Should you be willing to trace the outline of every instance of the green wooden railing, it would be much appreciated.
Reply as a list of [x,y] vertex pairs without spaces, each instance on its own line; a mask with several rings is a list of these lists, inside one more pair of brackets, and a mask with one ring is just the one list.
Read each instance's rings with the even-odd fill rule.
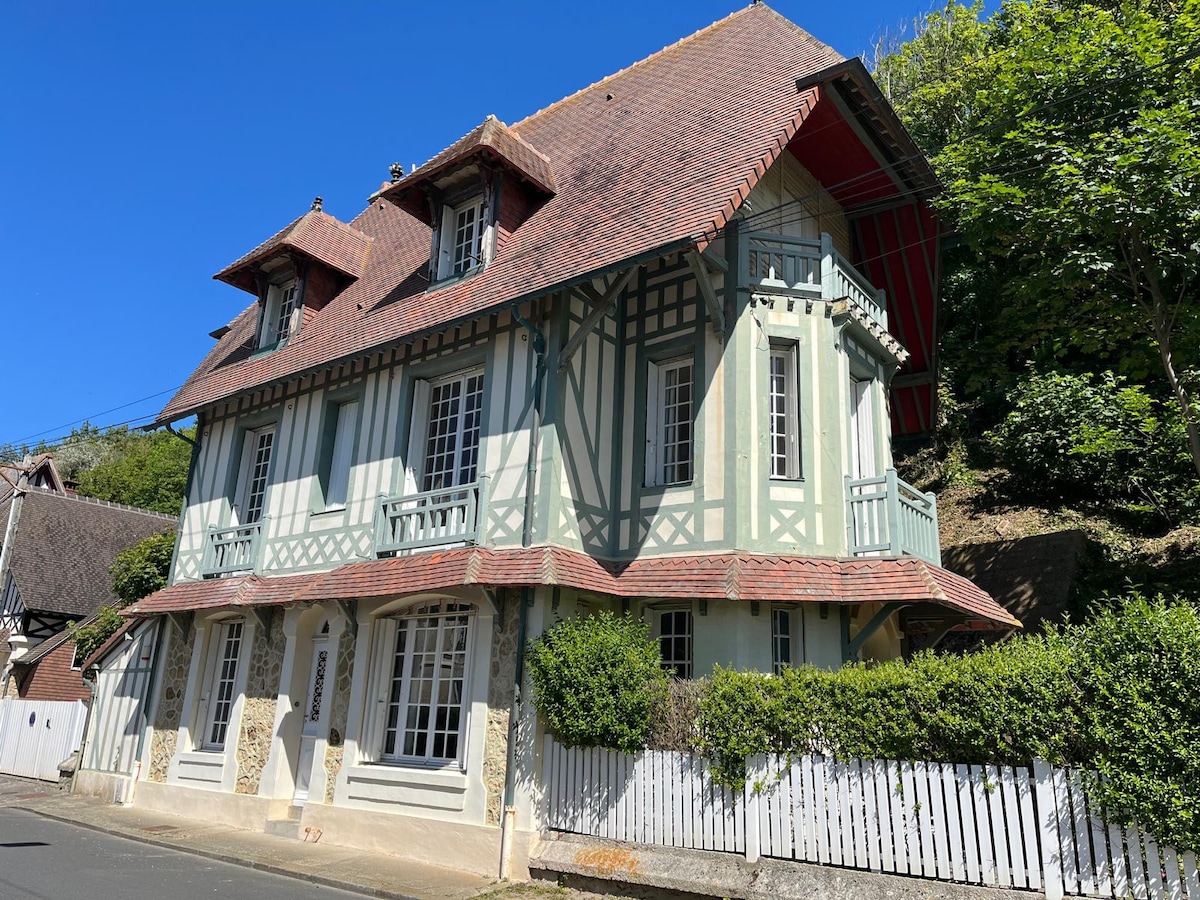
[[237,573],[257,572],[261,563],[261,554],[263,547],[264,518],[257,522],[224,528],[209,527],[206,535],[201,572],[203,577],[208,578]]
[[387,556],[436,547],[457,546],[479,543],[485,515],[489,478],[485,475],[472,483],[430,491],[390,497],[380,495],[377,510],[375,532],[376,556]]
[[846,478],[847,524],[850,554],[854,556],[890,556],[913,555],[936,565],[941,564],[935,495],[921,492],[899,478],[894,469],[887,469],[884,475],[860,479]]

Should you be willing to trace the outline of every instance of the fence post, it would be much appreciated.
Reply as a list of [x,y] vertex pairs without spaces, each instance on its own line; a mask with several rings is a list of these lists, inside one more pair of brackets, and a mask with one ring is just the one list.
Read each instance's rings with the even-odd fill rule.
[[1058,818],[1053,781],[1053,768],[1047,761],[1038,759],[1033,762],[1036,819],[1040,846],[1044,889],[1047,900],[1062,900],[1064,892]]
[[897,556],[902,555],[905,549],[902,545],[900,530],[900,511],[899,480],[895,468],[888,468],[885,473],[885,517],[887,532],[888,553]]
[[756,863],[760,857],[761,840],[760,823],[760,804],[765,802],[764,792],[760,789],[766,779],[766,764],[765,757],[755,756],[747,760],[747,771],[744,792],[744,814],[745,856],[748,863]]

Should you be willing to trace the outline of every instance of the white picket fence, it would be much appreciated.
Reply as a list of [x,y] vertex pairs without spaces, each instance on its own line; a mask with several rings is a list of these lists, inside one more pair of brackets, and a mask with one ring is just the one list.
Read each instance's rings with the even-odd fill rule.
[[547,736],[543,755],[544,812],[549,829],[647,844],[742,853],[751,861],[764,856],[980,885],[1041,891],[1051,900],[1068,895],[1156,900],[1200,900],[1196,856],[1160,846],[1141,830],[1106,824],[1089,804],[1079,772],[1037,762],[1030,768],[873,760],[835,760],[816,755],[796,758],[762,757],[752,760],[745,790],[737,794],[715,784],[703,759],[689,753],[648,751],[632,755],[597,749],[564,748]]
[[8,699],[0,701],[0,772],[12,775],[49,781],[58,781],[58,765],[80,747],[87,715],[87,706],[83,701],[63,702]]

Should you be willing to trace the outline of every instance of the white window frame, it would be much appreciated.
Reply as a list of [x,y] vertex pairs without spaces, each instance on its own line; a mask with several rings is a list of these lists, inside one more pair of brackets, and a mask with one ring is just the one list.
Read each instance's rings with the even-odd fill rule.
[[[266,511],[272,463],[274,459],[276,446],[276,427],[273,423],[254,429],[247,430],[245,434],[231,512],[232,525],[252,524],[261,520]],[[270,444],[264,469],[261,473],[256,472],[260,440],[270,435]],[[255,492],[255,483],[260,476],[262,480],[261,497],[256,515],[248,515],[251,499]]]
[[[363,744],[364,761],[403,766],[465,769],[473,695],[473,663],[478,637],[477,608],[451,597],[428,602],[376,620],[373,638],[370,697],[376,701],[367,705],[368,717],[373,707],[377,711],[368,722]],[[412,706],[413,668],[416,655],[416,623],[437,620],[435,664],[430,701],[415,707],[427,713],[426,726],[414,730],[426,734],[425,753],[404,753],[408,709]],[[465,627],[461,647],[452,651],[461,665],[461,672],[450,679],[461,681],[457,703],[448,705],[457,708],[457,730],[441,729],[443,735],[454,735],[454,753],[438,755],[434,751],[437,729],[436,691],[442,686],[444,662],[436,662],[446,655],[441,643],[448,633],[447,623],[460,618],[466,621],[450,627]],[[393,736],[392,746],[388,746],[389,736]]]
[[[206,692],[200,724],[202,729],[199,749],[210,752],[223,752],[226,747],[229,729],[233,724],[233,712],[237,699],[238,676],[247,636],[247,632],[243,619],[220,621],[212,627],[204,680]],[[227,701],[222,701],[220,692],[223,686],[227,686],[229,693]],[[235,640],[236,644],[232,657],[229,649]],[[216,740],[216,730],[220,727],[220,739]]]
[[[485,265],[492,231],[486,199],[481,193],[455,205],[443,205],[441,217],[437,274],[438,280],[464,276]],[[474,213],[468,240],[469,245],[465,259],[460,258],[464,242],[458,240],[459,234],[458,218],[467,213]]]
[[348,499],[354,448],[359,412],[359,400],[351,399],[332,405],[332,413],[335,417],[333,442],[328,462],[325,481],[324,510],[329,511],[344,509]]
[[[794,667],[803,663],[805,659],[804,638],[804,612],[800,607],[788,604],[780,604],[771,606],[771,638],[772,670],[775,675],[780,675],[784,666]],[[783,653],[784,641],[787,648],[786,659]]]
[[850,407],[849,426],[850,448],[850,473],[852,478],[859,479],[874,477],[880,474],[880,469],[876,444],[875,399],[875,380],[871,378],[860,378],[852,376],[850,380]]
[[[438,378],[417,381],[415,385],[405,477],[405,494],[410,495],[471,484],[479,479],[483,433],[483,405],[486,401],[486,387],[483,367],[474,367]],[[447,472],[452,476],[449,481],[433,485],[430,464],[435,455],[431,446],[430,427],[434,420],[434,405],[436,392],[454,384],[461,385],[454,429],[455,443],[453,466]],[[477,398],[479,405],[473,411],[477,419],[471,427],[467,427],[467,410],[463,402],[468,398]],[[468,446],[466,440],[474,436],[473,445]]]
[[[673,606],[654,608],[654,633],[659,645],[663,668],[672,675],[681,679],[692,679],[694,670],[695,617],[690,607]],[[681,657],[676,654],[677,646],[675,642],[681,639],[684,641],[685,654]],[[686,623],[683,633],[674,630],[680,622]],[[664,652],[664,644],[671,642],[671,652]],[[664,625],[670,621],[670,630],[665,630]]]
[[[687,355],[649,364],[646,407],[646,439],[645,482],[647,486],[667,486],[691,483],[695,477],[696,435],[696,371],[694,354]],[[686,417],[680,417],[677,412],[683,404],[678,401],[678,390],[687,385]],[[688,438],[680,441],[678,428],[686,422]],[[680,447],[686,447],[686,459],[679,454]],[[680,376],[686,369],[686,376]]]
[[[299,302],[299,279],[291,278],[285,281],[268,285],[266,300],[258,345],[260,349],[276,346],[287,340],[297,330],[301,316],[301,308]],[[283,319],[286,310],[286,323]],[[290,305],[290,309],[285,308]]]
[[769,354],[767,380],[768,420],[768,461],[770,478],[780,480],[799,480],[802,476],[801,472],[798,361],[797,344],[772,344]]

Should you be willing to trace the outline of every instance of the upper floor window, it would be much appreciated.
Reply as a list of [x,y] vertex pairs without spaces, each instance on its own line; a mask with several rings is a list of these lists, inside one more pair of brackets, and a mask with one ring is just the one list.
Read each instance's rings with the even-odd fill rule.
[[354,444],[358,418],[359,401],[349,401],[331,405],[318,476],[324,500],[324,510],[344,509],[347,500]]
[[693,616],[690,609],[676,609],[659,612],[658,626],[662,667],[675,676],[684,679],[690,679],[692,675]]
[[484,240],[486,228],[486,210],[484,200],[478,196],[458,205],[444,207],[441,226],[440,255],[437,275],[439,279],[456,277],[484,263]]
[[298,302],[298,283],[295,278],[284,282],[272,284],[268,287],[259,343],[259,347],[268,347],[276,345],[285,340],[297,330],[300,317]]
[[799,429],[796,346],[792,344],[788,346],[773,346],[770,351],[768,384],[770,440],[770,474],[772,478],[785,479],[796,479],[800,477]]
[[243,625],[241,621],[221,623],[215,627],[210,647],[206,681],[208,689],[206,713],[204,717],[201,749],[218,751],[224,748],[228,727],[230,723],[234,699],[236,675],[242,647]]
[[694,363],[691,355],[666,362],[650,364],[647,405],[647,430],[646,485],[668,485],[690,482],[693,476],[694,426]]
[[423,492],[473,483],[477,478],[483,395],[483,370],[473,370],[428,383],[427,427],[419,489]]
[[244,442],[233,507],[234,524],[244,525],[259,521],[263,514],[275,436],[275,425],[269,425],[246,433]]

